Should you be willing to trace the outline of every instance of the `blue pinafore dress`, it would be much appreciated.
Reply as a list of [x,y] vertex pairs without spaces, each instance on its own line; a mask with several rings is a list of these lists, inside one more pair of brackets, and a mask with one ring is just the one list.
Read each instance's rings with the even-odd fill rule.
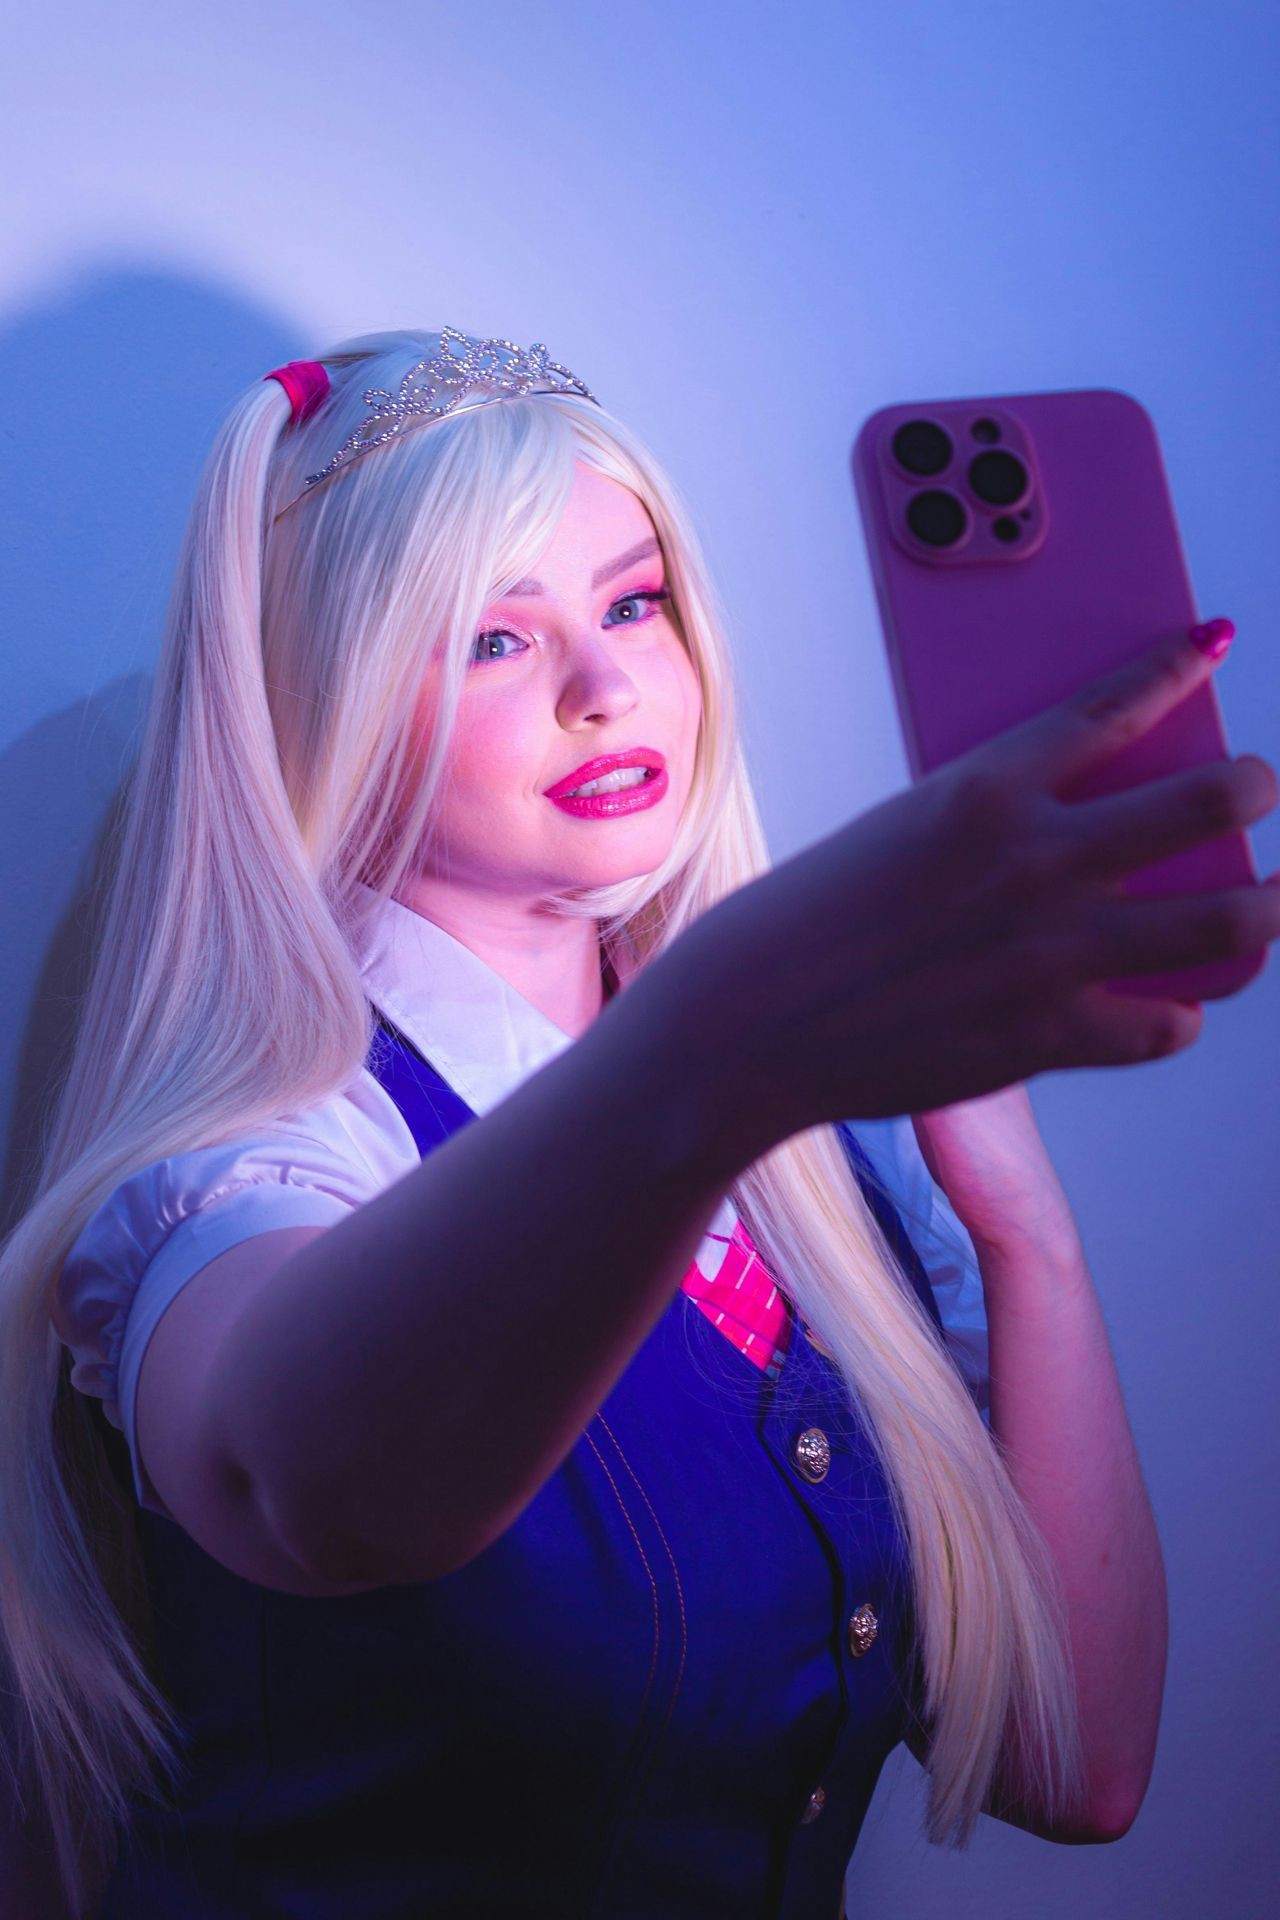
[[[872,1449],[835,1368],[793,1322],[782,1369],[768,1378],[679,1290],[565,1460],[505,1533],[465,1567],[435,1581],[333,1597],[287,1596],[233,1575],[170,1520],[135,1505],[149,1598],[151,1670],[181,1719],[187,1772],[162,1808],[138,1796],[98,1920],[820,1920],[842,1914],[844,1875],[884,1760],[906,1731],[918,1683],[907,1556]],[[401,1034],[383,1023],[369,1061],[425,1155],[476,1115]],[[866,1195],[935,1323],[941,1324],[927,1276],[851,1131],[839,1133]],[[124,1491],[133,1491],[122,1435],[99,1421]],[[456,1472],[467,1473],[467,1434],[459,1433]]]

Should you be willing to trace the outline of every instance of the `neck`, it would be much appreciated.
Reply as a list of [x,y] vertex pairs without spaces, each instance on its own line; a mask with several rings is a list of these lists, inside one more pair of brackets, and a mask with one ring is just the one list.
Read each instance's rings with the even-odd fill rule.
[[466,896],[420,880],[406,882],[395,895],[401,904],[441,927],[467,947],[567,1035],[576,1038],[586,1031],[619,986],[603,959],[597,927],[593,922],[560,919],[545,915],[515,918]]

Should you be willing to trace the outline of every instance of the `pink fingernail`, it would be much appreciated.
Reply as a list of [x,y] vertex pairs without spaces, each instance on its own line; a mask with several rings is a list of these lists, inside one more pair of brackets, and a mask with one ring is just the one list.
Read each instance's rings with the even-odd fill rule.
[[1211,659],[1216,660],[1222,657],[1230,646],[1236,631],[1234,624],[1229,618],[1219,617],[1191,628],[1189,636],[1199,649]]

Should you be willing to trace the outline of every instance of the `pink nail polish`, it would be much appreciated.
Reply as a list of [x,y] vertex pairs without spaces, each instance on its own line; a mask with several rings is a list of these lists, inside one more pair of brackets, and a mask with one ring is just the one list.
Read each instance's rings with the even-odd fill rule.
[[1212,660],[1220,659],[1227,651],[1235,635],[1235,624],[1228,618],[1219,617],[1193,627],[1188,634],[1196,646]]

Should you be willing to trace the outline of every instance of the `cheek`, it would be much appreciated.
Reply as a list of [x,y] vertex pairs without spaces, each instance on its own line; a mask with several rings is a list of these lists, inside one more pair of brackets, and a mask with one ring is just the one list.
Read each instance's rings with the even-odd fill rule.
[[674,662],[674,694],[681,712],[688,745],[691,749],[701,722],[703,706],[701,688],[697,673],[691,658],[681,646]]
[[498,700],[479,701],[460,710],[450,749],[451,787],[455,794],[494,798],[521,794],[540,769],[539,755],[545,744],[531,716]]
[[[464,696],[451,734],[446,775],[437,800],[443,818],[457,818],[493,810],[517,789],[528,766],[521,716],[496,700],[469,702]],[[413,791],[424,776],[428,745],[435,719],[437,694],[433,679],[422,687],[415,716],[414,762],[408,785]]]

